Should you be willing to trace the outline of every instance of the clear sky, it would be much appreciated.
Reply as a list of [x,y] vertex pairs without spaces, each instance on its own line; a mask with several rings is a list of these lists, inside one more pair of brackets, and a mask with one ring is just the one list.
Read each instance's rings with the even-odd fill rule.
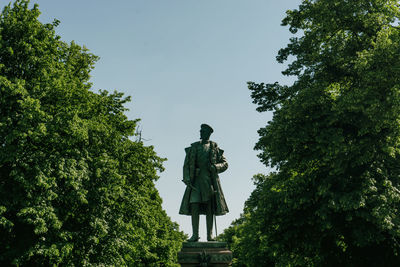
[[[101,57],[92,74],[93,89],[119,90],[132,97],[132,102],[127,106],[130,110],[127,114],[130,119],[141,118],[140,127],[146,145],[153,145],[159,156],[167,158],[165,168],[156,184],[163,201],[163,207],[171,218],[178,223],[183,231],[191,235],[190,217],[179,215],[178,210],[185,187],[182,181],[182,168],[185,154],[183,149],[199,139],[200,123],[207,123],[215,129],[211,138],[224,150],[229,166],[228,170],[220,175],[221,183],[231,213],[217,218],[219,233],[241,214],[246,199],[254,188],[251,179],[254,174],[270,172],[259,161],[253,148],[258,139],[257,130],[266,125],[272,114],[256,112],[246,85],[246,81],[292,83],[293,79],[281,75],[284,66],[274,61],[280,47],[285,47],[291,37],[287,27],[279,26],[286,10],[297,8],[301,0],[117,0],[113,1],[97,0],[31,0],[31,4],[37,2],[42,13],[40,20],[45,23],[50,22],[55,18],[61,21],[56,33],[66,42],[74,41]],[[205,218],[200,218],[200,236],[205,240]],[[0,0],[1,6],[7,4],[9,0]]]

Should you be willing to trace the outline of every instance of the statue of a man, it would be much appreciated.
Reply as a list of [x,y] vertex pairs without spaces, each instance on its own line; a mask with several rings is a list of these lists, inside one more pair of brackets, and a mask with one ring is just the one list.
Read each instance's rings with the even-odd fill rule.
[[224,171],[228,168],[227,162],[223,155],[223,151],[218,147],[216,143],[209,140],[211,134],[213,130],[208,124],[202,124],[200,131],[200,141],[192,143],[190,147],[185,148],[186,154],[183,169],[183,181],[187,186],[182,201],[179,214],[191,215],[193,235],[188,241],[195,242],[199,240],[199,214],[206,214],[207,238],[208,241],[214,241],[212,236],[213,224],[213,219],[214,215],[224,215],[229,211],[220,185],[218,174]]

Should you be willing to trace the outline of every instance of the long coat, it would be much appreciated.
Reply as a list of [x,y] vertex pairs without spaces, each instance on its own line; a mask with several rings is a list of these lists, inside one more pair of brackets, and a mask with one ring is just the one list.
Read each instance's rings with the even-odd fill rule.
[[[213,199],[213,211],[215,215],[223,215],[229,212],[220,183],[218,174],[224,171],[228,168],[228,164],[223,154],[223,150],[220,149],[215,142],[210,141],[210,163],[216,167],[216,171],[215,175],[211,177],[215,186],[215,194],[212,195]],[[196,172],[196,165],[195,167],[197,150],[201,144],[201,142],[192,143],[190,147],[185,148],[186,154],[183,169],[183,180],[192,185],[195,178]],[[192,187],[188,185],[185,190],[185,192],[180,207],[179,214],[187,215],[191,215],[190,202],[190,196],[192,191]],[[206,214],[205,206],[200,205],[200,214]]]

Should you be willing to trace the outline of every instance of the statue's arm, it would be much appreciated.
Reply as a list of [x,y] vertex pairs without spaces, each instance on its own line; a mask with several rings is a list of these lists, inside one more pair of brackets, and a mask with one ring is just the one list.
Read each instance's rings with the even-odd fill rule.
[[223,150],[219,149],[218,154],[218,160],[215,166],[217,173],[221,173],[225,171],[228,167],[228,163],[227,163],[226,159],[223,154]]
[[183,180],[185,184],[190,184],[191,180],[190,178],[189,163],[189,152],[190,148],[186,148],[185,151],[186,153],[183,168]]

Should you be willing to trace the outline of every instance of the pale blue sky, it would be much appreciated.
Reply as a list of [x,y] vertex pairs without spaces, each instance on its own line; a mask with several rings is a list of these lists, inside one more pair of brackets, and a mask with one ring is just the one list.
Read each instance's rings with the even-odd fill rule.
[[[286,46],[290,37],[287,27],[279,26],[286,10],[297,8],[301,0],[125,0],[108,1],[102,0],[31,0],[31,4],[37,2],[42,13],[41,22],[51,22],[55,17],[62,22],[56,31],[64,41],[72,41],[84,46],[101,58],[92,74],[93,89],[119,90],[132,97],[133,101],[127,105],[130,110],[127,114],[130,119],[141,118],[140,126],[147,145],[153,145],[159,156],[169,158],[156,185],[163,200],[163,207],[172,219],[180,224],[182,230],[191,235],[190,217],[179,215],[178,210],[185,187],[181,181],[185,147],[199,139],[199,125],[207,122],[215,131],[211,137],[224,151],[229,164],[228,170],[220,175],[222,186],[230,211],[228,215],[217,217],[219,233],[241,214],[246,199],[254,188],[250,178],[257,173],[269,173],[268,169],[260,163],[253,148],[258,138],[257,130],[271,120],[271,113],[257,113],[246,85],[246,81],[290,83],[294,80],[280,75],[285,66],[276,63],[275,58],[280,47]],[[200,236],[205,239],[205,218],[201,217]],[[2,0],[2,6],[9,2]]]

